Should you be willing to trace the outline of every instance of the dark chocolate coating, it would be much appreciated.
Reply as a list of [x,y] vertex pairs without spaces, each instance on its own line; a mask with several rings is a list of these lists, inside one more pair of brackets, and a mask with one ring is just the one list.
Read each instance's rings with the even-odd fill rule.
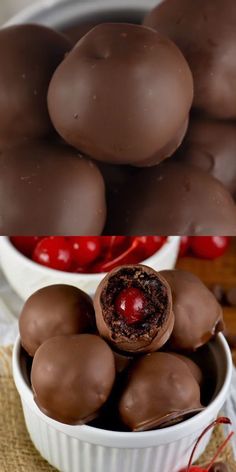
[[179,158],[182,162],[196,166],[207,172],[222,182],[236,200],[236,122],[231,122],[202,119],[191,119],[187,134],[179,153]]
[[199,278],[189,272],[178,270],[161,271],[162,278],[165,278],[170,285],[173,299],[173,310],[175,318],[174,328],[169,341],[171,347],[175,350],[195,350],[208,342],[213,336],[224,329],[222,308],[221,307],[212,293],[202,282]]
[[46,136],[53,131],[47,108],[47,94],[49,83],[54,72],[71,48],[71,42],[63,35],[43,26],[29,25],[19,25],[6,28],[0,30],[0,55],[1,59],[0,76],[0,88],[1,92],[0,97],[0,148],[7,147],[23,141],[28,138],[32,139],[39,138]]
[[112,197],[109,202],[109,211],[107,224],[105,234],[143,235],[152,235],[156,234],[175,235],[236,235],[236,209],[233,199],[221,183],[205,172],[192,166],[177,162],[173,158],[154,168],[148,169],[143,169],[137,174],[131,177]]
[[209,472],[229,472],[229,468],[226,463],[222,462],[216,462],[216,463],[212,465],[212,466],[209,470]]
[[26,302],[22,310],[19,321],[19,327],[22,345],[29,355],[34,356],[40,345],[48,339],[55,336],[64,335],[80,334],[82,333],[91,332],[95,324],[93,304],[89,296],[81,290],[75,287],[67,285],[53,285],[41,289],[35,292]]
[[[169,285],[164,278],[151,268],[141,265],[129,265],[116,268],[106,275],[97,288],[94,299],[94,304],[97,328],[101,336],[107,340],[114,348],[123,351],[136,354],[154,351],[161,348],[169,338],[173,329],[174,319],[172,311],[172,299]],[[115,302],[116,298],[123,289],[130,287],[134,287],[143,291],[148,303],[142,321],[133,325],[128,325],[125,319],[117,314],[115,310]]]
[[101,161],[116,164],[130,164],[140,166],[154,165],[173,154],[182,141],[187,127],[189,111],[192,103],[193,93],[192,77],[188,66],[178,48],[171,42],[152,30],[138,25],[108,23],[97,26],[83,37],[58,68],[53,77],[49,88],[48,101],[50,115],[56,129],[65,140],[83,153]]
[[133,431],[143,431],[166,426],[181,421],[188,415],[201,411],[202,407],[200,400],[200,389],[198,384],[185,362],[168,353],[153,353],[139,359],[130,370],[126,385],[120,399],[119,406],[119,410],[121,418],[126,425]]
[[97,415],[100,409],[107,400],[111,392],[115,379],[115,365],[113,353],[107,344],[98,336],[87,334],[71,336],[60,336],[52,338],[42,344],[35,354],[32,367],[31,378],[35,401],[39,407],[45,414],[58,421],[68,424],[81,424],[89,421]]
[[184,362],[186,363],[195,379],[196,379],[197,383],[201,386],[203,382],[203,375],[202,371],[198,365],[190,358],[185,356],[178,353],[171,353],[176,356]]
[[228,119],[236,118],[236,90],[235,86],[236,78],[236,65],[235,61],[236,47],[236,32],[235,28],[236,16],[236,4],[234,0],[187,0],[166,0],[160,3],[146,18],[144,24],[155,29],[160,33],[165,35],[175,42],[183,53],[190,66],[194,80],[194,106],[204,113],[217,118]]
[[77,151],[61,144],[45,142],[32,142],[25,145],[6,150],[0,156],[0,235],[30,235],[34,234],[41,235],[49,234],[58,235],[101,235],[104,226],[106,217],[105,187],[101,173],[93,162],[80,156]]

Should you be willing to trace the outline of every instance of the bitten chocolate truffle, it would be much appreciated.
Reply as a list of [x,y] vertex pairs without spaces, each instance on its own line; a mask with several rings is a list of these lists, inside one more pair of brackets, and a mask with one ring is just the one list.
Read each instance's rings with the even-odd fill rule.
[[172,311],[172,300],[170,288],[165,279],[154,270],[148,267],[141,265],[127,265],[112,270],[102,281],[99,285],[95,294],[94,302],[96,321],[98,330],[101,336],[105,338],[115,349],[132,353],[150,352],[161,348],[169,338],[173,329],[174,319]]
[[183,162],[196,166],[207,172],[222,182],[236,200],[236,125],[234,122],[202,119],[196,119],[191,119],[187,135],[179,153],[179,159]]
[[171,347],[175,350],[195,350],[205,344],[216,334],[224,329],[222,309],[211,291],[204,285],[200,279],[191,273],[179,270],[161,271],[162,278],[165,278],[170,285],[173,299],[173,309],[175,320],[173,331],[169,341]]
[[236,235],[236,209],[235,204],[231,196],[222,184],[211,176],[196,167],[177,162],[172,159],[154,168],[148,169],[143,169],[137,174],[131,177],[112,197],[109,202],[109,211],[107,225],[105,230],[106,234],[135,235],[140,234],[151,235],[155,234],[176,235],[223,235]]
[[160,3],[146,18],[144,24],[157,30],[160,34],[164,34],[174,41],[183,53],[190,66],[194,79],[194,106],[202,112],[217,118],[228,119],[236,118],[236,90],[235,86],[236,76],[236,64],[235,60],[236,48],[236,32],[235,28],[236,18],[236,4],[234,0],[197,0],[166,0]]
[[153,353],[139,359],[130,371],[126,385],[120,399],[119,406],[119,410],[122,421],[133,431],[143,431],[166,426],[177,423],[202,410],[202,406],[200,400],[200,389],[198,384],[185,362],[170,354],[166,353]]
[[174,44],[154,31],[139,25],[107,23],[97,26],[84,36],[55,72],[49,88],[48,101],[50,115],[56,129],[65,140],[83,153],[101,161],[116,164],[131,164],[137,166],[145,166],[154,165],[172,155],[183,139],[188,123],[188,117],[193,97],[193,84],[190,70],[182,54]]
[[54,419],[63,423],[70,424],[80,424],[88,422],[95,418],[100,409],[107,400],[111,392],[115,379],[115,363],[113,354],[107,343],[97,336],[86,334],[71,336],[60,336],[50,339],[40,346],[35,355],[32,367],[31,378],[35,401],[39,407],[45,414]]
[[6,150],[0,156],[0,234],[30,235],[34,234],[41,235],[49,234],[58,235],[101,235],[104,226],[106,217],[105,184],[101,173],[93,162],[80,156],[77,151],[62,144],[43,142],[32,142],[25,145]]
[[55,336],[64,335],[80,334],[82,333],[91,332],[95,325],[94,311],[92,301],[86,293],[75,287],[67,285],[53,285],[41,289],[35,292],[26,302],[22,310],[19,321],[19,327],[22,345],[29,355],[34,356],[40,345],[48,339]]
[[43,26],[35,25],[19,25],[0,29],[0,55],[1,59],[0,78],[0,108],[1,112],[0,119],[0,148],[4,148],[23,141],[28,138],[32,139],[39,138],[46,136],[53,131],[47,108],[47,93],[50,80],[55,70],[71,48],[69,40],[63,35]]

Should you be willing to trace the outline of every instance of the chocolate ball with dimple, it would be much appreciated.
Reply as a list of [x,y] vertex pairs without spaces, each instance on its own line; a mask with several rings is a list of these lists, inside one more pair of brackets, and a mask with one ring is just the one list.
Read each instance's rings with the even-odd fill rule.
[[194,107],[206,114],[222,119],[236,118],[236,91],[235,87],[236,75],[236,65],[235,61],[236,47],[236,32],[235,28],[236,16],[236,4],[234,0],[197,0],[165,0],[149,13],[145,19],[144,24],[169,37],[180,48],[189,64],[194,77]]
[[117,350],[123,351],[136,354],[154,351],[161,348],[169,338],[173,329],[174,319],[172,311],[172,298],[170,288],[166,280],[154,270],[148,267],[141,265],[128,265],[119,267],[111,271],[100,283],[95,294],[94,303],[96,322],[99,333],[104,338]]
[[108,218],[105,230],[106,234],[123,234],[133,236],[139,234],[151,235],[155,234],[199,236],[210,235],[236,235],[236,208],[232,197],[221,183],[205,172],[193,166],[178,162],[173,158],[151,169],[143,169],[133,176],[110,197]]
[[82,38],[56,71],[49,86],[48,102],[50,115],[56,129],[65,140],[83,153],[101,161],[117,164],[129,164],[137,166],[147,166],[156,164],[173,154],[182,141],[187,128],[189,111],[191,107],[193,95],[192,77],[188,66],[182,54],[172,42],[150,29],[139,25],[106,23],[98,25]]
[[48,339],[55,336],[78,334],[90,332],[94,329],[95,323],[94,311],[92,301],[86,293],[75,287],[67,285],[52,285],[39,290],[29,297],[22,310],[19,321],[19,327],[22,345],[29,355],[34,356],[40,345]]
[[43,26],[27,24],[29,25],[18,25],[0,29],[0,55],[1,59],[0,78],[0,108],[1,112],[0,119],[0,147],[4,148],[23,141],[28,138],[32,139],[44,137],[53,132],[53,128],[49,116],[47,106],[47,93],[49,84],[52,76],[58,66],[72,47],[70,42],[64,35]]
[[179,153],[179,158],[181,162],[193,165],[207,172],[222,182],[235,199],[236,197],[236,161],[235,157],[236,153],[236,124],[233,122],[195,118],[191,119],[187,134]]
[[211,338],[224,329],[223,316],[222,309],[211,291],[204,285],[200,279],[193,274],[185,271],[177,270],[161,271],[162,277],[165,278],[170,285],[173,299],[173,310],[175,318],[174,328],[169,341],[171,347],[175,350],[187,350],[192,351],[197,349],[207,343]]
[[104,180],[99,170],[91,160],[83,158],[76,150],[59,143],[38,141],[29,143],[6,150],[0,154],[0,234],[7,234],[30,235],[34,234],[41,235],[49,234],[58,235],[101,235],[104,226],[106,217],[106,205]]
[[88,334],[82,334],[71,336],[60,336],[52,338],[42,344],[37,351],[33,361],[31,376],[32,386],[35,401],[39,407],[45,414],[54,419],[63,423],[70,424],[82,424],[90,421],[97,416],[101,408],[107,400],[112,390],[115,379],[115,363],[113,354],[111,350],[104,340],[97,336]]
[[200,400],[200,387],[185,362],[178,358],[168,353],[153,353],[139,359],[130,370],[125,387],[120,399],[119,406],[119,410],[122,421],[133,431],[144,431],[163,427],[177,423],[193,415],[202,410],[202,406]]

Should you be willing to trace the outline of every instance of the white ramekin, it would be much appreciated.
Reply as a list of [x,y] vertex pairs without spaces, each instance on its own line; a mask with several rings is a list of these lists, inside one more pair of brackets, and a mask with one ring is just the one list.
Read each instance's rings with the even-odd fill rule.
[[[17,294],[24,300],[25,300],[33,293],[40,288],[50,285],[62,283],[75,286],[83,290],[88,294],[95,293],[96,289],[98,285],[105,275],[104,273],[100,274],[77,274],[50,269],[40,265],[32,261],[23,255],[15,248],[7,237],[0,237],[0,261],[2,269],[8,281]],[[180,240],[180,237],[169,237],[167,241],[161,249],[154,255],[142,263],[158,270],[169,269],[173,269],[177,260]]]
[[[226,399],[230,386],[232,374],[232,360],[230,350],[224,337],[221,333],[209,345],[216,366],[217,384],[217,391],[210,405],[203,411],[192,418],[177,425],[161,430],[137,433],[127,433],[107,431],[88,426],[69,426],[55,421],[44,415],[35,404],[32,392],[23,374],[22,351],[19,337],[14,347],[13,356],[13,374],[15,383],[21,399],[26,424],[30,437],[36,448],[46,460],[60,471],[67,472],[179,472],[188,462],[193,445],[200,434],[218,415]],[[202,453],[209,439],[209,435],[205,435],[201,442],[196,457]]]

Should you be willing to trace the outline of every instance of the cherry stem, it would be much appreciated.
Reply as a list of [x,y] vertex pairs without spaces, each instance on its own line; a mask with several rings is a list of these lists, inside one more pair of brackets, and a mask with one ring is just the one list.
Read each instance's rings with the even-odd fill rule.
[[231,439],[234,434],[233,430],[227,437],[217,451],[210,464],[208,465],[206,470],[209,471],[209,470],[215,462],[218,457],[224,449],[225,448],[227,444]]
[[[220,417],[213,422],[202,432],[197,441],[193,449],[187,468],[186,472],[190,472],[190,470],[193,460],[194,455],[199,444],[204,435],[211,429],[220,424],[232,424],[230,419],[226,417]],[[223,448],[225,446],[224,444]],[[209,469],[208,467],[207,471]],[[221,447],[220,449],[222,450]],[[218,457],[218,454],[217,455]]]
[[103,271],[107,272],[115,264],[119,264],[120,260],[122,262],[125,256],[126,258],[138,245],[138,241],[136,240],[134,240],[129,248],[127,249],[121,254],[111,261],[108,262],[103,265]]

